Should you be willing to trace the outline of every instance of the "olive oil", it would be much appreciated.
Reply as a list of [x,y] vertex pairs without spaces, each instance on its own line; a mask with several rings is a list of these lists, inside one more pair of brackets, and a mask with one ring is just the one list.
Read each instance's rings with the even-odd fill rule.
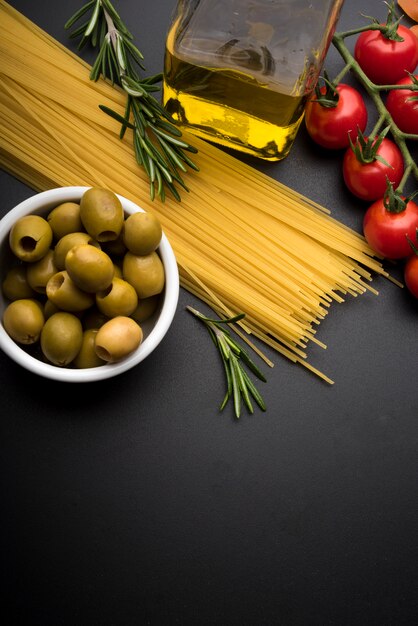
[[280,86],[262,80],[263,73],[268,74],[270,60],[267,53],[264,59],[257,58],[253,61],[259,64],[264,63],[266,71],[257,72],[257,77],[235,67],[221,68],[198,65],[178,57],[167,46],[165,58],[163,93],[164,105],[173,118],[196,135],[230,148],[235,148],[243,152],[268,160],[275,161],[284,158],[289,152],[303,117],[306,95],[294,95],[280,91]]

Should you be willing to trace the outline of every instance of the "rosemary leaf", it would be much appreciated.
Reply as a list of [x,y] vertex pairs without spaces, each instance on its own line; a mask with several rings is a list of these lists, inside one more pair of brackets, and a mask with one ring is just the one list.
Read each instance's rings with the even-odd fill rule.
[[131,96],[136,97],[142,97],[147,94],[146,90],[135,80],[127,76],[122,78],[122,86],[125,91]]
[[240,388],[239,383],[237,377],[237,366],[235,358],[231,356],[230,363],[230,370],[232,383],[233,393],[234,409],[236,417],[239,418],[241,411],[241,401]]
[[143,69],[144,69],[142,62],[144,58],[143,54],[138,49],[132,42],[128,37],[125,41],[125,44],[129,50],[129,51],[139,66]]
[[134,126],[129,123],[130,114],[131,110],[131,98],[128,97],[126,101],[124,120],[122,123],[119,137],[120,137],[122,140],[128,127],[132,127]]
[[193,161],[183,152],[178,156],[187,164],[187,165],[196,171],[199,171],[199,169]]
[[264,411],[266,411],[266,406],[262,397],[249,377],[247,373],[243,369],[243,376],[245,380],[248,389],[260,408]]
[[232,378],[228,358],[227,360],[222,352],[221,353],[222,360],[224,367],[227,385],[227,388],[226,395],[221,405],[223,409],[226,404],[226,403],[231,396],[233,389]]
[[176,154],[174,150],[172,150],[170,146],[161,138],[159,138],[159,143],[163,146],[164,150],[165,153],[171,157],[171,162],[176,164],[176,166],[180,168],[183,172],[187,171],[185,167],[179,158]]
[[103,45],[100,49],[100,50],[92,67],[90,74],[90,80],[95,81],[96,83],[99,78],[102,71],[103,61],[106,52],[105,45]]
[[99,105],[99,108],[110,116],[112,117],[123,125],[133,129],[136,127],[126,119],[126,117],[122,116],[113,110],[108,107],[104,105]]
[[96,0],[96,3],[90,20],[84,33],[84,37],[88,38],[92,33],[97,23],[99,18],[100,8],[100,1]]
[[230,335],[225,333],[225,339],[228,344],[233,352],[237,355],[239,356],[241,351],[241,348],[231,339]]
[[243,369],[241,368],[237,357],[234,356],[232,359],[232,364],[235,369],[240,393],[246,405],[248,410],[252,415],[253,409],[248,392],[246,382],[243,373]]
[[[162,178],[158,168],[156,170],[157,189],[157,195],[160,196],[161,196],[163,185]],[[154,188],[155,188],[154,184],[153,187]]]
[[95,3],[96,0],[91,0],[88,2],[73,14],[73,16],[65,23],[64,28],[67,29],[71,28],[75,23],[77,21],[88,11],[92,8]]
[[149,171],[150,172],[149,176],[151,183],[154,183],[156,175],[156,170],[153,159],[148,155]]
[[[77,38],[78,37],[85,32],[85,30],[89,23],[89,21],[87,21],[84,23],[71,33],[70,38],[73,39]],[[80,50],[80,46],[79,44],[79,48]]]
[[161,82],[163,78],[163,74],[161,73],[157,73],[159,74],[152,75],[148,77],[143,78],[142,82],[149,85]]
[[[181,198],[180,195],[177,190],[173,183],[166,180],[165,186],[169,188],[172,194],[176,200],[180,202]],[[163,201],[163,199],[161,196],[161,200]]]
[[157,119],[154,124],[159,128],[161,128],[172,134],[179,136],[181,136],[182,135],[181,130],[169,123],[159,119]]
[[242,360],[248,367],[261,381],[266,382],[266,379],[264,375],[252,360],[246,351],[242,348],[241,349],[240,356]]

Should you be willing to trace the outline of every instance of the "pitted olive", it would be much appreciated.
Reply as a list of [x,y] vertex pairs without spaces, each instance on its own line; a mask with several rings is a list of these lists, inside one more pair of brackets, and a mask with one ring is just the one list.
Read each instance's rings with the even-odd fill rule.
[[95,348],[95,338],[98,330],[93,329],[86,329],[83,334],[83,339],[80,351],[78,353],[73,362],[74,366],[79,369],[97,367],[106,363],[97,355]]
[[80,320],[72,313],[60,311],[52,315],[46,320],[41,333],[40,342],[42,351],[47,360],[59,367],[64,367],[70,364],[75,358],[81,348],[83,337],[83,332]]
[[78,287],[86,292],[93,293],[105,289],[111,284],[114,274],[114,266],[112,260],[105,252],[87,244],[81,244],[70,249],[66,256],[65,263],[65,268],[71,278]]
[[119,316],[111,319],[102,326],[97,332],[95,344],[96,348],[96,352],[100,358],[108,362],[116,362],[126,357],[139,347],[143,337],[142,328],[132,318],[124,316]]
[[53,233],[51,228],[46,219],[37,215],[29,215],[19,218],[12,227],[9,236],[10,247],[14,254],[21,260],[27,262],[35,262],[42,258],[47,252],[51,245],[53,237]]
[[113,258],[122,258],[127,250],[123,240],[123,228],[120,234],[117,239],[111,241],[103,242],[101,245],[102,249],[107,253]]
[[165,276],[164,267],[159,255],[155,252],[143,256],[135,255],[128,251],[124,256],[123,267],[123,276],[136,290],[139,299],[147,298],[162,292],[165,282]]
[[41,304],[37,300],[31,299],[21,299],[11,302],[6,308],[3,315],[3,322],[5,330],[13,340],[20,344],[30,345],[37,342],[45,322],[44,316]]
[[80,217],[80,207],[79,203],[73,202],[65,202],[54,208],[47,216],[47,220],[52,229],[55,240],[58,240],[67,234],[82,231],[83,227]]
[[38,293],[45,294],[46,292],[46,285],[49,279],[58,271],[54,261],[54,252],[51,248],[39,261],[29,264],[26,271],[28,284]]
[[125,280],[120,278],[114,277],[111,283],[107,289],[96,293],[96,305],[101,312],[110,318],[118,316],[130,316],[137,306],[138,300],[137,294],[133,286]]
[[161,240],[162,234],[162,228],[158,219],[153,213],[147,212],[138,212],[129,215],[124,224],[123,233],[123,239],[126,246],[129,251],[136,255],[147,255],[156,250]]
[[20,299],[33,298],[36,294],[35,292],[29,284],[27,280],[26,271],[26,263],[12,268],[8,271],[2,284],[2,290],[5,298],[11,301]]
[[43,309],[45,320],[47,320],[52,315],[57,312],[61,309],[54,303],[51,300],[47,299],[44,304]]
[[121,278],[123,278],[122,269],[118,264],[114,263],[114,277]]
[[83,232],[73,232],[62,237],[57,243],[54,249],[54,258],[55,264],[58,270],[62,270],[65,269],[65,259],[67,254],[71,248],[77,245],[86,244],[90,245],[99,249],[101,248],[100,244],[87,233]]
[[150,297],[139,300],[136,309],[131,313],[130,317],[131,317],[140,324],[150,318],[155,312],[160,302],[160,295],[156,295]]
[[98,309],[96,305],[93,305],[90,309],[86,311],[84,316],[82,321],[84,330],[91,329],[98,330],[103,324],[110,319]]
[[98,187],[92,187],[85,192],[82,197],[80,203],[80,215],[83,225],[87,232],[99,242],[104,242],[117,239],[121,232],[124,221],[124,214],[121,202],[115,193],[107,189]]
[[61,310],[75,313],[76,312],[84,311],[89,308],[94,304],[94,296],[80,289],[69,276],[67,271],[63,270],[54,274],[49,280],[46,286],[46,294],[49,300]]

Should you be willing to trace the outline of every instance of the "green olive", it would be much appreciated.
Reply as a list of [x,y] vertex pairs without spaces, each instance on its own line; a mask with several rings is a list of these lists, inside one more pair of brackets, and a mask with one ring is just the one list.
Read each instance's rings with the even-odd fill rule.
[[51,245],[53,237],[53,233],[51,228],[46,219],[37,215],[27,215],[17,220],[11,229],[9,236],[9,241],[12,252],[21,260],[27,262],[35,262],[42,258],[47,252]]
[[83,334],[82,326],[80,320],[72,313],[60,311],[52,315],[46,321],[41,332],[40,341],[42,351],[47,360],[53,364],[60,367],[65,367],[71,363],[76,357],[82,346]]
[[57,312],[61,309],[54,303],[51,300],[47,299],[44,304],[43,309],[45,320],[49,318],[52,315]]
[[136,255],[147,255],[156,250],[161,240],[162,234],[162,228],[158,219],[153,213],[145,212],[137,212],[129,216],[125,221],[123,231],[123,239],[126,246],[129,251]]
[[61,310],[73,313],[83,311],[91,307],[94,303],[94,296],[80,289],[74,282],[69,275],[67,271],[63,270],[54,274],[49,280],[46,286],[46,294],[49,300]]
[[96,293],[96,304],[99,310],[104,314],[110,318],[118,316],[130,316],[137,306],[138,300],[137,294],[133,286],[125,280],[115,276],[107,289]]
[[39,261],[29,264],[28,264],[26,273],[27,275],[27,280],[30,286],[38,293],[45,294],[46,292],[46,285],[49,279],[58,271],[54,261],[54,252],[51,248]]
[[111,241],[105,242],[101,245],[102,249],[107,253],[113,258],[118,257],[123,257],[123,256],[127,250],[126,245],[124,244],[122,231],[117,239]]
[[28,298],[32,298],[36,295],[35,292],[29,284],[27,280],[26,271],[26,265],[20,265],[10,269],[7,273],[2,284],[2,290],[5,298],[11,301]]
[[103,324],[110,319],[105,315],[94,305],[94,306],[87,311],[83,317],[82,321],[83,327],[85,330],[89,329],[93,329],[98,330]]
[[103,365],[105,362],[97,354],[95,348],[95,339],[97,334],[97,330],[93,329],[84,330],[83,339],[80,351],[78,353],[73,362],[74,366],[79,369],[97,367]]
[[143,256],[135,255],[128,251],[124,256],[123,265],[123,276],[135,289],[139,298],[142,299],[161,293],[164,287],[165,281],[165,277],[164,266],[159,256],[155,251]]
[[121,278],[123,278],[122,269],[118,264],[114,263],[114,277]]
[[47,220],[52,229],[55,239],[58,240],[67,234],[84,230],[80,217],[80,207],[79,203],[73,202],[65,202],[52,209],[48,215]]
[[83,232],[74,232],[63,236],[57,243],[54,249],[54,256],[55,264],[58,270],[62,270],[65,269],[65,259],[67,254],[72,247],[82,244],[87,244],[99,249],[101,248],[100,244],[87,233]]
[[78,287],[84,291],[92,293],[105,289],[111,284],[114,274],[114,266],[112,260],[105,252],[87,244],[83,244],[74,247],[68,252],[65,261],[65,268],[71,278]]
[[13,340],[20,344],[30,345],[37,342],[45,322],[44,316],[41,304],[37,300],[31,299],[21,299],[11,302],[6,308],[3,315],[3,322],[5,330]]
[[139,300],[136,308],[130,315],[133,319],[139,323],[143,322],[150,318],[155,312],[160,302],[160,295],[156,295],[143,299]]
[[87,232],[99,242],[104,242],[117,239],[121,232],[124,221],[124,214],[122,205],[117,195],[110,190],[98,187],[92,187],[85,192],[82,197],[80,203],[80,215],[83,225]]
[[132,318],[124,316],[119,316],[111,319],[102,326],[97,332],[95,344],[96,348],[96,352],[101,359],[111,363],[119,361],[126,357],[138,348],[142,340],[143,336],[141,327]]

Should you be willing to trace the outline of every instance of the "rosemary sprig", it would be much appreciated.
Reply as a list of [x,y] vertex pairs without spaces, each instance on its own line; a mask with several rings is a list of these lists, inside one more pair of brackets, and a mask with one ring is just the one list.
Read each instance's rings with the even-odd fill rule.
[[156,195],[164,202],[166,187],[177,201],[181,200],[177,185],[181,186],[184,190],[189,191],[181,175],[189,168],[198,171],[198,167],[185,152],[197,153],[197,149],[181,139],[182,134],[170,115],[152,94],[160,90],[157,83],[161,82],[162,74],[141,78],[139,70],[144,70],[143,55],[133,42],[133,37],[112,4],[110,0],[89,0],[65,24],[65,29],[71,29],[81,18],[86,17],[82,24],[72,31],[70,38],[80,38],[78,48],[82,49],[88,42],[99,51],[90,73],[90,79],[96,81],[102,77],[121,87],[126,94],[126,104],[124,116],[101,104],[100,109],[115,119],[121,124],[120,136],[122,140],[127,129],[131,129],[133,134],[133,143],[136,161],[145,170],[150,182],[150,196],[153,201]]
[[253,398],[261,410],[265,411],[266,407],[263,399],[243,366],[244,363],[260,381],[266,382],[266,378],[244,349],[239,345],[225,326],[240,320],[246,316],[242,313],[226,319],[213,319],[205,316],[190,305],[185,308],[205,325],[215,345],[218,349],[224,366],[227,388],[225,396],[220,406],[220,412],[224,409],[231,397],[233,398],[235,416],[239,419],[241,412],[242,400],[250,413],[253,414],[254,410],[251,400]]

